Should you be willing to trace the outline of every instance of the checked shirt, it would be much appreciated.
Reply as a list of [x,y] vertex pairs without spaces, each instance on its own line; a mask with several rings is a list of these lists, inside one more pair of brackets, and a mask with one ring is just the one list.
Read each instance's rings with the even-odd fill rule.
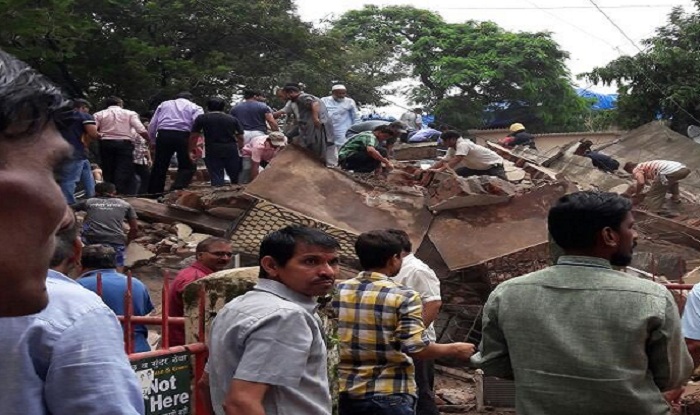
[[422,319],[422,304],[418,293],[393,281],[383,274],[363,272],[356,277],[339,283],[333,305],[338,317],[338,333],[340,345],[340,362],[338,366],[340,392],[356,399],[366,399],[377,395],[404,394],[416,395],[416,387],[414,379],[414,366],[411,358],[406,354],[421,352],[430,342],[424,335],[425,329]]

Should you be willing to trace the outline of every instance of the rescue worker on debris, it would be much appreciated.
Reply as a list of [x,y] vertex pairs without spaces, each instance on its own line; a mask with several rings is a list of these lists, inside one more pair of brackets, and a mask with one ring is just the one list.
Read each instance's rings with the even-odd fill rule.
[[624,267],[630,264],[637,237],[631,202],[617,194],[587,191],[562,196],[548,212],[548,227],[554,241],[565,251],[554,266],[501,283],[492,292],[483,310],[481,357],[473,360],[480,362],[485,374],[515,380],[516,412],[520,415],[558,414],[577,415],[668,415],[669,407],[661,392],[681,386],[692,373],[692,361],[683,340],[678,310],[673,295],[663,285],[616,271],[611,267]]
[[349,170],[360,173],[366,173],[379,170],[383,166],[389,169],[393,169],[393,165],[388,158],[388,151],[379,144],[394,136],[394,130],[386,125],[376,126],[372,132],[366,131],[358,134],[349,139],[339,150],[339,163],[342,169]]
[[593,166],[605,172],[612,173],[618,169],[620,165],[619,161],[609,156],[597,151],[592,151],[591,149],[593,142],[589,140],[582,140],[573,154],[591,159]]
[[625,193],[625,196],[632,198],[635,204],[640,202],[643,189],[645,185],[649,185],[650,187],[644,198],[645,204],[649,210],[662,216],[674,216],[674,214],[665,208],[666,194],[671,192],[671,201],[674,203],[681,203],[679,192],[679,181],[687,177],[690,173],[690,169],[681,163],[675,161],[661,160],[653,160],[637,164],[632,162],[627,162],[624,167],[625,171],[633,175],[635,182]]
[[477,144],[468,139],[462,138],[459,132],[452,130],[448,130],[441,134],[441,140],[448,149],[446,156],[441,160],[431,166],[429,172],[443,171],[448,168],[453,169],[457,175],[464,177],[485,175],[498,177],[504,180],[507,180],[503,163],[503,158],[493,151],[483,146]]
[[[73,156],[71,146],[61,136],[55,126],[56,117],[66,110],[62,92],[42,76],[17,59],[0,50],[0,196],[0,221],[2,228],[0,235],[0,327],[0,412],[5,415],[47,414],[58,415],[93,414],[116,415],[136,415],[144,413],[144,402],[140,386],[124,351],[122,330],[112,311],[95,295],[64,275],[48,268],[56,246],[55,233],[75,226],[75,217],[69,209],[53,174]],[[74,244],[75,238],[73,234],[66,243]]]
[[520,123],[513,123],[509,128],[510,132],[509,137],[512,137],[512,140],[507,141],[507,146],[511,148],[518,146],[527,146],[536,151],[535,140],[535,136],[527,132],[524,125]]

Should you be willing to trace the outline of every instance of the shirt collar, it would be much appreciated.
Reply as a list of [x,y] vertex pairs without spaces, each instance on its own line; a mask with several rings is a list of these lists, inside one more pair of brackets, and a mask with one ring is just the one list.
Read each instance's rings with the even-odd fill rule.
[[277,281],[266,278],[260,278],[254,288],[255,290],[267,292],[294,303],[302,307],[310,313],[315,313],[318,304],[313,297],[309,297],[292,290],[285,285]]
[[390,278],[386,275],[381,273],[374,272],[364,271],[359,273],[358,278],[361,279],[373,281],[387,280]]
[[211,274],[215,272],[214,271],[210,269],[202,263],[200,261],[196,261],[190,266],[202,272],[207,274]]
[[564,255],[559,258],[556,265],[565,265],[578,266],[595,267],[600,268],[613,269],[609,261],[605,259],[597,257],[584,256]]

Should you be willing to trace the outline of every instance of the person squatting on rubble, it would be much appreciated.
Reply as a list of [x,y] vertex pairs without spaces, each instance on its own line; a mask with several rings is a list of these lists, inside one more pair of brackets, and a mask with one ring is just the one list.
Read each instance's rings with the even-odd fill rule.
[[637,237],[631,201],[616,194],[586,191],[562,196],[548,212],[548,227],[553,239],[565,252],[554,266],[501,283],[491,293],[483,310],[481,356],[475,356],[487,376],[515,379],[516,411],[519,415],[559,414],[576,415],[668,415],[670,408],[661,392],[681,386],[693,372],[692,360],[684,343],[677,306],[671,292],[661,284],[613,270],[630,264]]
[[394,130],[385,124],[375,127],[373,131],[366,131],[358,134],[349,139],[339,150],[339,162],[342,169],[361,173],[365,173],[377,171],[384,167],[389,169],[393,169],[393,165],[388,158],[388,153],[386,149],[379,145],[394,136]]
[[[118,415],[140,415],[145,410],[141,390],[124,351],[122,330],[113,312],[95,295],[64,275],[48,268],[58,244],[55,233],[75,226],[75,217],[69,209],[54,176],[64,162],[71,160],[74,149],[61,137],[54,122],[67,107],[60,90],[21,61],[0,50],[0,221],[2,225],[0,259],[0,348],[4,351],[0,356],[0,406],[4,415],[46,414],[58,415],[93,414]],[[74,233],[66,243],[75,246]]]
[[666,200],[666,194],[671,192],[671,201],[674,203],[681,203],[679,192],[679,181],[687,177],[690,173],[690,169],[681,163],[675,161],[661,160],[653,160],[640,163],[627,162],[624,167],[625,171],[633,175],[635,182],[625,193],[626,196],[631,198],[636,205],[641,201],[642,192],[646,184],[650,187],[644,198],[644,203],[650,211],[663,216],[671,216],[674,214],[664,207]]
[[503,158],[493,151],[483,146],[479,145],[468,139],[462,138],[459,132],[452,130],[447,130],[440,135],[444,145],[449,148],[445,157],[431,166],[427,171],[442,171],[448,168],[454,170],[456,174],[462,177],[479,176],[483,175],[494,176],[507,180],[503,163]]
[[600,152],[591,150],[593,142],[589,140],[582,140],[580,143],[574,153],[575,155],[590,158],[593,166],[605,172],[612,173],[618,170],[620,163],[615,159]]
[[[126,315],[125,298],[127,290],[127,276],[117,271],[116,266],[116,251],[111,246],[101,245],[88,245],[83,248],[81,257],[82,273],[76,281],[82,286],[91,291],[97,293],[98,282],[96,278],[100,275],[102,287],[101,297],[105,304],[117,315]],[[134,316],[147,316],[154,308],[147,288],[138,278],[132,278],[132,303]],[[148,341],[148,330],[145,325],[133,324],[133,330],[134,352],[146,352],[151,350]]]
[[134,147],[133,140],[133,130],[147,140],[149,139],[149,134],[136,112],[124,109],[124,103],[121,98],[112,96],[104,100],[107,108],[94,114],[97,129],[100,135],[99,145],[100,165],[103,171],[104,181],[114,183],[119,194],[130,194],[134,173],[133,158]]
[[[96,185],[96,197],[81,201],[72,206],[77,211],[85,211],[86,215],[83,224],[82,237],[85,243],[89,245],[97,244],[108,245],[115,249],[116,253],[117,270],[123,273],[125,262],[125,256],[126,246],[137,237],[139,227],[135,210],[127,201],[117,198],[115,186],[108,182],[103,182]],[[126,219],[129,229],[128,234],[124,232],[123,223]]]
[[241,151],[242,157],[250,159],[250,179],[254,180],[259,174],[261,167],[265,168],[279,152],[282,149],[287,145],[287,138],[282,132],[274,131],[266,135],[254,137],[249,143],[245,145]]
[[527,132],[525,126],[520,123],[513,123],[509,128],[510,132],[508,136],[511,139],[504,142],[505,145],[510,148],[513,148],[517,146],[526,146],[536,151],[535,136]]
[[[422,315],[424,324],[426,328],[425,335],[431,342],[436,342],[436,335],[433,323],[437,317],[442,304],[440,292],[440,282],[435,272],[424,262],[416,257],[412,252],[412,246],[409,236],[404,230],[392,229],[387,231],[400,239],[402,247],[402,263],[400,271],[392,280],[398,284],[403,285],[419,293],[423,308]],[[413,358],[415,369],[415,378],[417,389],[416,415],[439,415],[439,411],[435,402],[434,387],[434,360]]]
[[327,162],[327,156],[326,151],[329,146],[334,144],[335,137],[332,124],[329,118],[328,112],[325,105],[322,100],[310,94],[302,92],[297,84],[292,83],[284,85],[283,90],[287,98],[297,104],[299,112],[298,127],[299,125],[299,145],[309,150],[319,159],[325,163]]
[[[205,277],[215,272],[225,269],[230,263],[233,255],[231,241],[222,238],[214,237],[210,237],[199,243],[195,249],[195,261],[193,264],[179,272],[171,283],[167,300],[170,317],[180,317],[184,316],[184,309],[183,294],[187,285],[195,281]],[[174,325],[170,327],[169,336],[169,346],[185,345],[185,327]]]
[[190,137],[189,152],[192,162],[196,164],[196,146],[199,138],[204,136],[204,161],[210,176],[211,186],[221,186],[225,185],[224,171],[228,176],[231,182],[237,184],[242,167],[242,162],[239,153],[244,144],[244,132],[242,126],[236,118],[224,112],[226,103],[222,98],[212,97],[207,102],[207,108],[208,112],[197,117],[193,125]]
[[361,234],[356,240],[355,250],[363,270],[358,276],[339,283],[332,304],[338,319],[338,333],[340,353],[340,361],[338,366],[339,388],[339,414],[413,415],[417,396],[413,358],[428,360],[443,357],[470,358],[476,347],[469,343],[438,344],[430,340],[425,334],[421,298],[418,293],[396,282],[391,278],[398,274],[402,265],[402,243],[398,236],[386,230],[379,230]]
[[197,117],[204,113],[203,108],[193,102],[193,95],[188,92],[181,92],[173,99],[162,102],[155,111],[149,123],[148,130],[151,138],[151,142],[155,142],[155,153],[149,188],[149,193],[154,195],[163,193],[172,157],[176,153],[178,169],[176,176],[170,188],[171,191],[187,188],[196,172],[196,166],[189,157],[189,140],[193,125]]
[[347,97],[347,90],[345,86],[340,84],[332,85],[331,91],[331,95],[321,99],[328,112],[334,133],[334,143],[328,146],[326,160],[328,166],[334,167],[338,165],[338,151],[347,141],[346,134],[347,130],[354,124],[360,121],[360,115],[355,102],[352,98]]
[[77,183],[82,184],[87,199],[95,195],[95,184],[90,163],[88,159],[85,139],[98,139],[99,135],[94,118],[88,113],[90,104],[86,101],[81,99],[74,99],[71,111],[66,112],[57,126],[59,131],[65,140],[73,146],[73,155],[71,160],[67,162],[60,173],[59,184],[68,204],[76,204],[75,193]]
[[318,305],[316,297],[326,295],[333,290],[335,279],[339,272],[339,244],[333,237],[318,229],[296,226],[289,226],[268,234],[261,243],[259,253],[260,273],[258,282],[252,290],[232,300],[215,317],[209,338],[209,359],[204,377],[200,385],[203,391],[210,390],[212,410],[218,415],[282,414],[331,415],[331,400],[327,372],[326,342],[320,319],[316,312]]

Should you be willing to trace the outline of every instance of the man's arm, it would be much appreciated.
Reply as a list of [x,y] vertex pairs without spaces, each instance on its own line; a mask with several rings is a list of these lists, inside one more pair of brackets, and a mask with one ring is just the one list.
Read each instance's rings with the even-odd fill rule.
[[268,384],[244,381],[243,380],[233,379],[229,387],[223,406],[226,415],[265,415],[265,411],[262,402],[265,395],[270,387]]
[[440,300],[432,301],[424,303],[423,308],[423,320],[426,327],[433,323],[437,317],[439,313],[442,303],[441,299]]
[[443,159],[434,164],[429,170],[438,171],[443,171],[448,168],[453,169],[461,163],[465,156],[461,155],[456,155],[447,159]]
[[160,113],[162,106],[159,105],[153,115],[150,121],[148,128],[148,132],[150,136],[154,140],[156,139],[157,133],[160,114]]
[[201,399],[206,409],[206,415],[213,415],[215,414],[211,398],[210,386],[208,373],[205,369],[200,379],[197,383],[198,399]]
[[97,128],[97,125],[93,123],[88,123],[90,124],[83,124],[83,128],[85,133],[89,138],[93,140],[101,138]]
[[315,127],[318,128],[321,126],[320,115],[320,102],[317,100],[311,104],[311,106],[312,120]]
[[506,340],[498,322],[499,292],[498,288],[492,292],[483,309],[482,326],[482,338],[480,347],[481,353],[477,360],[486,375],[499,377],[507,379],[513,379],[513,372]]
[[265,118],[268,124],[271,131],[279,131],[279,127],[274,117],[272,112],[269,112],[265,114]]
[[653,375],[654,381],[661,391],[673,389],[683,385],[687,381],[693,370],[692,360],[681,331],[680,319],[675,301],[669,291],[665,290],[666,301],[665,312],[660,318],[660,325],[653,330],[647,343],[647,351],[649,362],[649,369]]
[[128,218],[129,230],[127,236],[127,245],[137,238],[139,226],[136,218],[130,218],[129,220]]
[[144,413],[144,402],[140,386],[125,354],[122,329],[113,313],[105,307],[96,308],[76,319],[74,324],[61,334],[51,355],[51,361],[46,377],[43,396],[52,415],[98,414],[105,415],[139,415]]
[[381,155],[382,154],[372,146],[367,146],[366,150],[370,157],[371,157],[376,160],[385,165],[389,168],[393,168],[393,164],[386,158]]

